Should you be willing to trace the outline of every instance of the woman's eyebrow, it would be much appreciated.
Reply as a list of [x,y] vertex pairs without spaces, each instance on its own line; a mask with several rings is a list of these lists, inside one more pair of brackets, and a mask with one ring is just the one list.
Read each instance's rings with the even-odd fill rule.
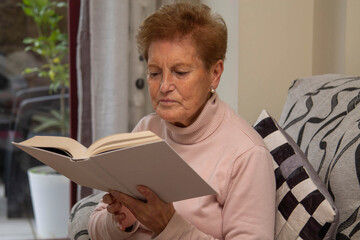
[[[174,69],[179,67],[183,67],[192,68],[193,66],[192,64],[182,63],[178,63],[174,64],[172,67],[171,65],[171,69]],[[154,63],[150,63],[146,66],[149,68],[160,68],[158,64]]]
[[151,63],[146,66],[149,68],[159,68],[159,66],[157,64]]
[[170,68],[174,69],[180,67],[192,68],[192,64],[182,63],[178,63],[174,65]]

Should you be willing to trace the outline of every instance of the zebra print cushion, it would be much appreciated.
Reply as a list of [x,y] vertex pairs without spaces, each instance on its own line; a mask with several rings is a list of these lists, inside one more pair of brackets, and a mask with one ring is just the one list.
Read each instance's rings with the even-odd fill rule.
[[360,77],[354,77],[329,74],[299,79],[295,81],[293,85],[289,90],[288,96],[279,123],[282,127],[297,143],[305,154],[323,182],[324,182],[335,201],[340,216],[336,239],[346,240],[349,239],[360,239],[360,121],[360,107],[358,104],[360,101]]
[[88,222],[91,214],[104,194],[105,193],[101,193],[97,194],[94,194],[82,199],[79,201],[72,207],[70,215],[69,228],[68,230],[69,234],[69,238],[73,240],[88,240],[90,239],[87,228]]
[[254,126],[254,128],[262,137],[266,145],[273,157],[274,170],[276,179],[276,208],[277,206],[276,216],[275,239],[288,240],[298,240],[302,239],[306,240],[329,239],[333,238],[335,231],[338,217],[336,208],[325,186],[320,180],[308,161],[301,151],[289,136],[279,127],[274,119],[270,117],[266,111],[263,111]]

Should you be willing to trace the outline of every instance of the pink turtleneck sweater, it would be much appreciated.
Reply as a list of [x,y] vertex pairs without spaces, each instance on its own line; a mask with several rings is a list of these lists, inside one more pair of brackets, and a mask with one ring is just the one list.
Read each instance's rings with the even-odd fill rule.
[[[218,194],[213,196],[208,196],[181,201],[174,203],[176,212],[164,230],[154,239],[184,239],[188,240],[195,239],[216,239],[269,240],[274,238],[275,204],[275,181],[272,163],[272,158],[258,134],[250,126],[214,94],[208,101],[202,112],[193,124],[185,128],[177,127],[163,120],[157,114],[151,114],[145,117],[139,122],[134,131],[150,130],[165,140],[194,170],[216,190]],[[89,233],[92,240],[103,239],[151,239],[152,233],[140,223],[136,223],[132,232],[124,232],[118,229],[110,214],[106,209],[107,205],[101,201],[92,214],[89,221]]]

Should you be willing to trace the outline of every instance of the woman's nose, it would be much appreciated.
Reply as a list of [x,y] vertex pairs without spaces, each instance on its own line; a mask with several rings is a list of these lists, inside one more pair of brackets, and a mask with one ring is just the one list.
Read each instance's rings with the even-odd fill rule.
[[175,89],[175,86],[173,77],[171,73],[163,73],[161,81],[160,91],[164,93],[172,91]]

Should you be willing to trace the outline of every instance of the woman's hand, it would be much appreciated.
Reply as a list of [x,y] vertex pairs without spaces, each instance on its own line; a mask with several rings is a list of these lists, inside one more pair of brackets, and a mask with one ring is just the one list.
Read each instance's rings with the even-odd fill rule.
[[113,214],[113,217],[116,222],[118,227],[123,231],[127,228],[133,225],[136,221],[136,219],[133,214],[110,194],[105,194],[103,197],[103,202],[107,204],[108,204],[107,211],[112,214]]
[[138,190],[145,198],[147,202],[143,202],[127,195],[116,191],[111,191],[111,195],[117,200],[115,201],[122,204],[126,207],[133,213],[137,220],[141,222],[145,226],[151,230],[156,235],[160,234],[165,228],[175,212],[175,210],[172,203],[167,203],[163,201],[153,192],[148,188],[144,186],[138,186]]

